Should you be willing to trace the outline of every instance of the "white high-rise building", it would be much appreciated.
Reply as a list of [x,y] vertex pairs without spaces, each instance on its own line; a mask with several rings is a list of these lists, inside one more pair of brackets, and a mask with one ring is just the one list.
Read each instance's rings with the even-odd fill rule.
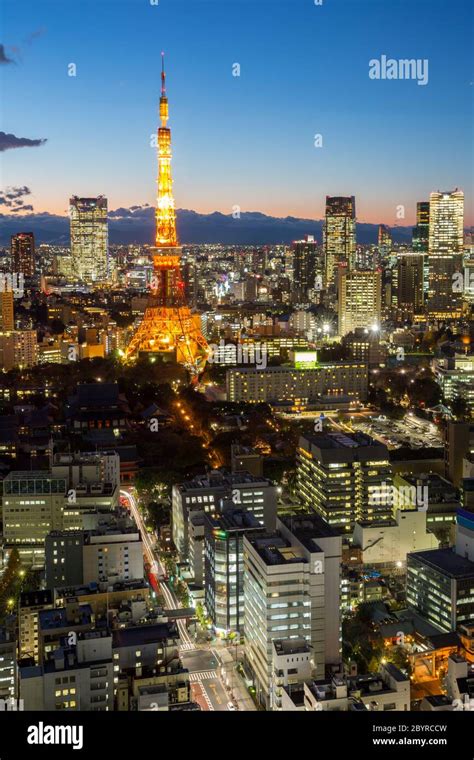
[[430,193],[429,239],[429,287],[428,310],[430,315],[442,319],[451,316],[460,316],[462,289],[455,287],[454,278],[456,273],[462,272],[462,267],[464,212],[464,192],[457,190],[451,191]]
[[258,700],[267,708],[272,708],[275,696],[272,692],[274,659],[273,644],[274,640],[306,640],[311,648],[311,667],[313,677],[323,678],[327,667],[339,670],[341,659],[340,624],[340,592],[341,538],[315,513],[277,519],[277,530],[257,537],[244,536],[244,611],[246,646],[246,661],[253,673]]
[[380,327],[381,311],[381,270],[351,270],[344,266],[340,266],[338,273],[338,335],[343,336],[359,328],[376,328]]
[[251,475],[247,472],[229,473],[223,470],[215,470],[203,476],[197,476],[192,480],[174,485],[172,491],[172,536],[181,560],[189,560],[189,527],[192,517],[199,513],[222,513],[225,501],[230,500],[237,507],[252,513],[256,519],[268,529],[274,529],[277,506],[277,487],[268,479]]
[[441,192],[431,192],[430,197],[429,230],[429,251],[430,255],[446,253],[452,254],[457,253],[462,253],[464,233],[463,229],[464,215],[464,192],[457,189],[453,191]]
[[70,221],[71,251],[73,263],[73,269],[77,277],[88,285],[102,282],[108,278],[108,239],[107,200],[103,195],[96,198],[80,198],[75,196],[70,199]]

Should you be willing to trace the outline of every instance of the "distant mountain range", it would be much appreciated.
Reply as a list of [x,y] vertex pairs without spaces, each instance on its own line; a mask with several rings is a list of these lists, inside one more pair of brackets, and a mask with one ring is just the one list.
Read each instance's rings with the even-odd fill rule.
[[[201,214],[191,210],[177,209],[177,224],[179,240],[182,244],[216,243],[244,245],[287,244],[308,234],[313,235],[320,243],[322,239],[322,220],[304,219],[290,216],[283,218],[268,216],[259,212],[241,212],[239,219],[219,212]],[[45,243],[69,245],[69,217],[42,212],[27,214],[17,217],[13,214],[0,216],[0,245],[9,245],[11,235],[21,231],[34,232],[37,243]],[[114,243],[152,243],[155,221],[155,211],[153,207],[146,205],[118,209],[109,212],[109,242]],[[357,223],[357,241],[364,244],[377,243],[378,224]],[[410,242],[412,227],[392,227],[393,239],[397,242]]]

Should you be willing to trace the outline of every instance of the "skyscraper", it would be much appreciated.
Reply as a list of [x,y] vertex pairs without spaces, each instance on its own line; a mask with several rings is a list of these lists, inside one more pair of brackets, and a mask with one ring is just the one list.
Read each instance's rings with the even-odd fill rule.
[[378,243],[379,253],[386,255],[390,252],[392,241],[391,231],[389,227],[384,224],[380,224],[378,230]]
[[36,269],[35,262],[35,244],[33,232],[25,232],[16,234],[11,236],[11,268],[13,273],[17,276],[21,274],[26,278],[34,277]]
[[6,290],[0,293],[0,331],[10,331],[14,330],[14,294],[13,290]]
[[430,206],[429,201],[422,201],[417,203],[417,212],[416,225],[412,231],[412,243],[413,251],[418,252],[428,252],[429,232]]
[[380,270],[351,270],[346,266],[340,264],[338,274],[338,335],[343,336],[357,328],[368,328],[380,325],[381,313],[381,300],[382,276]]
[[318,258],[317,243],[312,235],[307,235],[304,240],[296,241],[292,243],[293,255],[293,278],[294,288],[293,295],[296,302],[307,302],[309,299],[309,291],[315,288],[321,290],[323,281],[322,277],[323,273],[318,265]]
[[181,250],[177,239],[175,206],[172,188],[171,163],[171,132],[168,126],[168,101],[165,84],[164,54],[162,54],[161,92],[159,110],[161,125],[158,130],[158,193],[156,213],[156,231],[155,246],[152,250],[153,256],[153,273],[151,295],[144,317],[126,351],[126,359],[136,358],[142,353],[153,354],[161,358],[173,356],[176,361],[186,366],[195,377],[201,372],[207,359],[208,347],[201,330],[201,321],[198,314],[192,314],[185,297],[185,284],[182,279],[180,266]]
[[402,320],[408,319],[412,319],[415,314],[421,314],[424,303],[424,261],[426,257],[423,253],[411,252],[399,252],[397,258],[397,308],[398,318]]
[[327,196],[325,219],[323,230],[323,238],[326,274],[326,287],[335,284],[337,266],[341,261],[353,265],[356,249],[356,224],[355,197],[333,197]]
[[89,285],[102,283],[107,279],[108,271],[108,233],[107,210],[107,200],[103,195],[96,198],[80,198],[75,196],[70,199],[70,221],[71,251],[74,271],[77,277]]
[[431,193],[430,198],[429,223],[429,290],[428,311],[430,316],[439,319],[460,317],[461,311],[462,293],[454,288],[454,274],[462,271],[464,204],[464,192],[457,190],[452,191]]

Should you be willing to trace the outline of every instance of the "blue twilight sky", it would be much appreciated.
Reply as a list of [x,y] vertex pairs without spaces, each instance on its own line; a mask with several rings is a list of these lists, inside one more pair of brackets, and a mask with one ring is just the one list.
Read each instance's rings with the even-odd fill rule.
[[[245,211],[316,218],[323,216],[325,195],[355,195],[359,221],[412,224],[416,201],[428,198],[430,190],[460,188],[466,192],[466,223],[471,223],[473,163],[472,136],[473,119],[472,0],[324,0],[320,7],[312,0],[158,0],[77,0],[3,0],[3,40],[6,56],[15,62],[0,65],[4,108],[3,131],[22,138],[47,139],[45,145],[8,150],[3,155],[2,185],[29,186],[32,194],[23,200],[38,212],[65,213],[70,195],[107,195],[110,208],[155,202],[156,156],[149,139],[156,128],[161,49],[165,51],[173,149],[174,189],[177,207],[230,213],[235,204]],[[429,59],[429,83],[422,87],[415,81],[374,81],[368,77],[370,59],[381,57]],[[406,206],[406,219],[395,218],[398,205]],[[314,147],[314,134],[322,134],[323,147]],[[77,77],[67,76],[70,62],[77,66]],[[233,63],[240,63],[240,77],[231,76]]]

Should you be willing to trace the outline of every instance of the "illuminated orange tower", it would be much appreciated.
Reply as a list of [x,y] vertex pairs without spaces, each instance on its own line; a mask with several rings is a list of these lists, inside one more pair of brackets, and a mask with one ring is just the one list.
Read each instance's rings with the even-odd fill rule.
[[178,244],[176,229],[176,215],[172,188],[171,165],[171,132],[167,126],[168,116],[168,102],[165,85],[164,54],[162,54],[161,93],[159,109],[161,125],[158,129],[158,189],[156,215],[156,233],[155,246],[152,250],[154,270],[151,285],[151,295],[143,319],[125,352],[125,359],[136,358],[142,353],[173,356],[177,362],[183,364],[196,376],[201,372],[204,367],[208,353],[208,345],[202,334],[199,314],[192,314],[185,300],[183,283],[180,270],[181,248]]

